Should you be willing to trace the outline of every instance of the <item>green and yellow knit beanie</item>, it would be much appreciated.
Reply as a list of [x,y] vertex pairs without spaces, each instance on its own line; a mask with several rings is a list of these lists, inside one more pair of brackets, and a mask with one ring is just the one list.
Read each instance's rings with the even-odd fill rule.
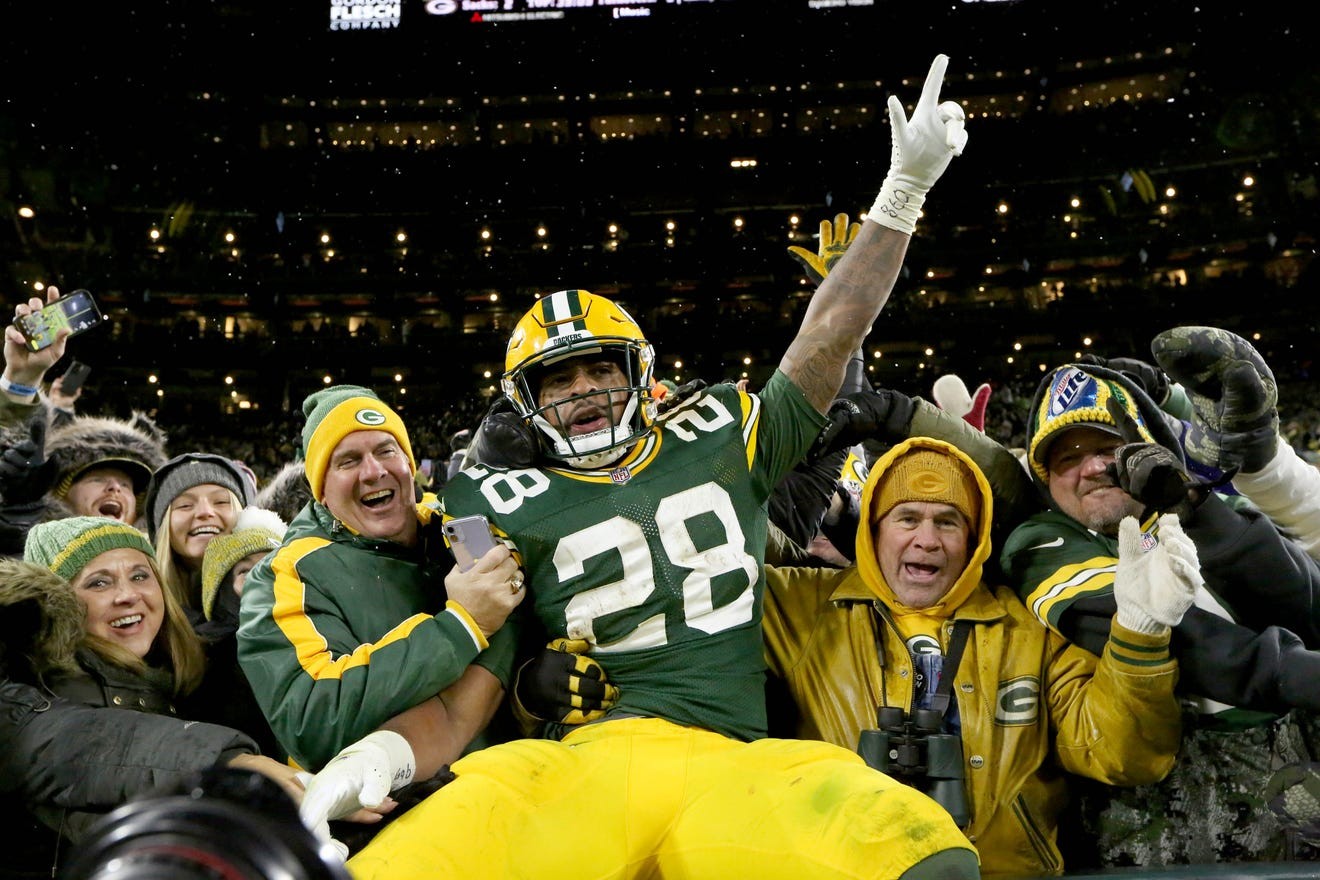
[[211,620],[216,598],[223,581],[239,561],[254,553],[268,553],[279,548],[288,527],[276,512],[258,507],[247,507],[239,514],[231,534],[214,536],[205,549],[202,568],[202,609],[207,620]]
[[349,434],[358,431],[380,430],[393,434],[407,457],[412,472],[416,472],[416,463],[406,429],[400,417],[370,389],[354,385],[337,385],[311,394],[304,401],[302,406],[306,419],[302,434],[303,452],[307,480],[316,501],[323,501],[325,474],[331,457],[339,442]]
[[24,560],[47,568],[66,580],[71,581],[99,554],[124,547],[139,550],[154,561],[154,551],[145,534],[132,526],[106,517],[88,516],[75,516],[37,524],[30,529],[26,538]]

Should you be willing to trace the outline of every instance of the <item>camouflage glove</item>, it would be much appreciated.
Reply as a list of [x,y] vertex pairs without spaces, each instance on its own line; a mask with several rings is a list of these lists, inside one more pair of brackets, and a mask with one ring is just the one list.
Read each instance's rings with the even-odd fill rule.
[[1188,392],[1194,411],[1184,444],[1187,454],[1201,464],[1224,471],[1256,472],[1268,465],[1277,450],[1279,419],[1277,409],[1277,384],[1270,368],[1247,340],[1228,331],[1212,327],[1184,326],[1161,332],[1152,342],[1152,352],[1162,369]]
[[601,719],[618,700],[619,692],[617,687],[609,683],[603,668],[586,653],[587,641],[558,638],[551,641],[542,652],[522,665],[517,673],[513,693],[518,709],[536,720],[575,724]]
[[1263,795],[1271,810],[1285,827],[1295,831],[1303,841],[1312,846],[1320,846],[1320,762],[1299,762],[1283,766],[1270,777]]
[[1171,384],[1168,376],[1160,369],[1146,362],[1133,358],[1105,358],[1089,353],[1082,356],[1080,363],[1102,366],[1120,373],[1146,392],[1158,406],[1163,406],[1170,394]]
[[833,453],[869,439],[895,442],[906,439],[916,406],[914,399],[895,390],[882,388],[850,394],[833,401],[826,415],[830,422],[820,433],[805,457],[806,464],[810,465]]
[[478,427],[464,453],[463,468],[479,463],[498,467],[523,468],[532,466],[540,456],[540,440],[537,430],[515,411],[512,402],[501,394],[491,405]]
[[45,450],[45,440],[47,424],[43,414],[39,414],[30,421],[28,437],[6,448],[0,456],[0,498],[6,506],[24,505],[39,500],[51,489],[55,476],[55,461],[46,459]]
[[939,94],[949,59],[941,53],[933,61],[910,120],[906,117],[902,104],[896,96],[890,95],[887,103],[891,125],[891,164],[879,194],[867,217],[879,224],[909,235],[913,233],[927,193],[948,166],[953,156],[961,154],[967,142],[964,110],[954,101],[939,102]]
[[1119,549],[1113,589],[1117,609],[1116,618],[1121,625],[1136,632],[1153,635],[1161,633],[1164,628],[1178,625],[1204,582],[1199,570],[1199,561],[1194,543],[1183,531],[1176,515],[1163,514],[1150,535],[1143,533],[1135,518],[1127,516],[1120,523],[1118,539]]
[[789,254],[802,266],[805,273],[817,287],[841,258],[858,234],[862,224],[855,222],[850,223],[847,213],[840,213],[835,216],[833,223],[827,220],[820,221],[818,253],[814,253],[800,246],[788,246]]

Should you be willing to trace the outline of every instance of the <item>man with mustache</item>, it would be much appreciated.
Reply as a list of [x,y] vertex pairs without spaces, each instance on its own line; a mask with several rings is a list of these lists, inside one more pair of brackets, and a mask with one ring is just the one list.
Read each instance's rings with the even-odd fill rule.
[[[1277,859],[1295,855],[1278,820],[1262,805],[1273,769],[1311,760],[1294,709],[1320,709],[1320,640],[1309,609],[1320,581],[1318,565],[1258,511],[1236,508],[1206,486],[1189,480],[1179,441],[1180,425],[1126,374],[1099,364],[1067,364],[1047,374],[1038,387],[1027,426],[1028,465],[1049,509],[1029,517],[1012,532],[1001,554],[1002,567],[1031,611],[1047,626],[1094,653],[1103,651],[1114,609],[1114,586],[1123,564],[1117,524],[1130,515],[1141,524],[1145,543],[1159,542],[1157,514],[1174,512],[1196,547],[1204,583],[1193,606],[1173,630],[1173,651],[1180,668],[1179,692],[1184,701],[1184,734],[1178,765],[1157,785],[1098,793],[1111,804],[1100,817],[1091,816],[1103,863],[1151,865]],[[1287,622],[1296,632],[1272,625]]]

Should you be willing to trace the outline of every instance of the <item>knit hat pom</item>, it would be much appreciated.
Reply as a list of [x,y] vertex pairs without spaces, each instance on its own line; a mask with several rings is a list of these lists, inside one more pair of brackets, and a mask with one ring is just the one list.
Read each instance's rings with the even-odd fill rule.
[[208,544],[204,553],[202,569],[202,607],[206,618],[210,621],[220,586],[239,561],[254,553],[268,553],[279,548],[288,527],[276,512],[250,505],[241,512],[230,535],[216,535]]

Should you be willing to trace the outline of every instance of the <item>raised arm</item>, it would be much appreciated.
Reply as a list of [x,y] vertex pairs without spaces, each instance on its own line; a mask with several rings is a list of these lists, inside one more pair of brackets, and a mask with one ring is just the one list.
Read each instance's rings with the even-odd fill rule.
[[803,392],[820,413],[825,413],[838,392],[849,357],[860,346],[891,293],[927,192],[965,145],[964,113],[956,102],[939,103],[939,93],[949,58],[941,54],[935,58],[910,121],[896,96],[888,99],[892,133],[891,165],[879,195],[860,231],[845,253],[820,284],[809,305],[800,329],[781,361],[780,368]]

